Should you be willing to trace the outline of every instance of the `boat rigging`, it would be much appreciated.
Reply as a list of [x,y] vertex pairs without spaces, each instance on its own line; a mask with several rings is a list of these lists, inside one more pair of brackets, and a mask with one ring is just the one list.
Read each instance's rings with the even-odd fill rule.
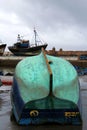
[[[44,43],[43,45],[41,41],[42,40],[37,40],[37,36],[39,38],[37,33],[35,29],[34,30],[34,43],[30,43],[30,41],[29,40],[25,40],[21,38],[20,33],[19,35],[18,33],[17,42],[12,45],[14,46],[9,46],[8,48],[14,55],[21,56],[38,55],[36,54],[39,54],[41,51],[42,46],[45,50],[46,48],[48,45],[49,44]],[[42,44],[37,44],[40,43]]]

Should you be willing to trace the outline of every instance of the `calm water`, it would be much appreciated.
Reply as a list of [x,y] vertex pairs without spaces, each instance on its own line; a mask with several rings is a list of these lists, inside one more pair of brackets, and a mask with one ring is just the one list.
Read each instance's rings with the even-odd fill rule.
[[[11,86],[4,86],[0,87],[0,130],[80,130],[79,128],[77,129],[77,127],[71,127],[73,128],[66,126],[66,129],[65,126],[60,126],[60,127],[57,125],[47,125],[31,126],[18,126],[15,121],[11,122],[10,119],[11,106],[10,97],[10,92]],[[79,78],[80,82],[81,89],[81,93],[82,107],[82,112],[83,126],[82,130],[87,130],[87,122],[86,124],[87,120],[87,76],[83,76]]]

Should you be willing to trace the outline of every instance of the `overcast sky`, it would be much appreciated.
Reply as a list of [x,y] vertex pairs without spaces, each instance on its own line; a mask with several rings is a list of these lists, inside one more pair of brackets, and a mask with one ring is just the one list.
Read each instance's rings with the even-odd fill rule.
[[87,50],[87,0],[0,0],[0,39],[3,42],[7,44],[7,46],[12,45],[15,41],[16,43],[17,35],[18,34],[23,35],[25,39],[30,39],[30,41],[31,41],[33,34],[33,30],[35,26],[40,38],[44,40],[44,41],[48,43],[48,45],[47,49],[52,49],[54,46],[58,51],[61,47],[62,48],[65,50]]

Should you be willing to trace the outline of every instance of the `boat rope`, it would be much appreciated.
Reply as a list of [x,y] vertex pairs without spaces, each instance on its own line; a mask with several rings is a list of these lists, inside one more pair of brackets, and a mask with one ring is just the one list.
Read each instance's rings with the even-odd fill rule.
[[49,80],[50,84],[49,82],[50,86],[50,90],[49,95],[52,96],[52,90],[53,78],[52,71],[49,64],[50,64],[50,63],[47,58],[46,55],[46,54],[43,48],[42,49],[42,50],[46,63],[50,77],[50,82]]

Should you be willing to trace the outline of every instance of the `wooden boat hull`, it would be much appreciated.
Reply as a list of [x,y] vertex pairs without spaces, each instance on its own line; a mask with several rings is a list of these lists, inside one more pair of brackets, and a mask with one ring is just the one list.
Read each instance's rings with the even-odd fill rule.
[[17,48],[10,46],[8,48],[14,55],[19,56],[30,56],[37,55],[41,52],[41,48],[42,48],[46,49],[47,45],[48,44],[43,44],[45,45],[41,45],[27,48]]
[[66,124],[75,125],[82,125],[81,114],[81,109],[80,96],[78,79],[77,74],[73,66],[68,62],[60,58],[58,58],[51,56],[45,55],[44,50],[40,55],[26,58],[17,64],[16,68],[15,73],[13,81],[13,86],[11,92],[11,100],[13,113],[15,117],[18,124],[23,125],[35,124],[52,123],[56,123],[66,125]]

